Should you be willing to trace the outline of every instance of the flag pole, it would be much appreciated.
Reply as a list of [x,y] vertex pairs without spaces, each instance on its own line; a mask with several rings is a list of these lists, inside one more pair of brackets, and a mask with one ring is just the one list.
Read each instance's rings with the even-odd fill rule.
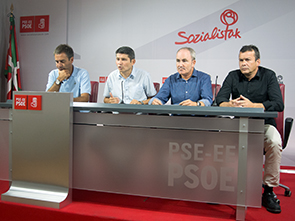
[[12,97],[13,91],[17,91],[21,90],[19,63],[18,52],[17,47],[16,34],[14,16],[13,12],[14,8],[12,3],[11,5],[10,10],[9,21],[10,19],[10,30],[9,43],[9,47],[7,53],[5,68],[5,75],[7,79],[7,90],[6,95],[7,93],[7,99],[12,99]]
[[[8,76],[11,80],[7,81],[7,87],[8,85],[7,94],[7,99],[12,99],[12,89],[10,88],[13,88],[13,83],[11,73],[9,73]],[[14,9],[13,2],[10,7],[10,27],[11,25],[11,18],[13,18],[14,17],[13,12]],[[9,41],[9,49],[7,50],[10,50],[11,44],[10,40],[11,41],[10,39]],[[11,40],[11,34],[10,32],[10,37],[9,37]],[[6,64],[8,61],[7,59]],[[9,52],[8,53],[9,55]]]
[[11,18],[13,16],[13,12],[14,8],[12,3],[10,8],[11,14]]

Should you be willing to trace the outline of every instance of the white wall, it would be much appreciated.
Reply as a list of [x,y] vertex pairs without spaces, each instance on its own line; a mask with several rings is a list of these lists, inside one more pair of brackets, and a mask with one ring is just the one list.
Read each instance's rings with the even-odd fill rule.
[[[44,90],[46,85],[48,72],[55,67],[52,52],[57,45],[65,42],[71,45],[75,51],[75,65],[85,68],[89,71],[91,80],[98,80],[98,76],[107,76],[112,70],[116,69],[115,60],[115,50],[122,45],[129,45],[135,49],[137,62],[136,66],[151,72],[153,81],[162,82],[162,78],[176,72],[175,61],[176,50],[182,46],[189,46],[195,49],[197,53],[197,61],[196,68],[210,74],[213,82],[218,74],[218,84],[222,82],[229,71],[238,68],[238,52],[243,44],[254,44],[259,47],[261,54],[261,65],[273,69],[278,75],[282,75],[286,88],[286,101],[285,116],[295,117],[295,108],[292,96],[295,92],[293,84],[293,64],[295,60],[295,55],[292,50],[294,44],[295,26],[291,25],[295,18],[295,0],[274,1],[264,0],[225,0],[221,1],[217,0],[148,0],[50,0],[14,0],[20,55],[22,84],[24,90]],[[228,28],[239,29],[241,38],[221,39],[210,40],[196,44],[176,45],[175,42],[184,40],[178,36],[179,30],[191,34],[211,33],[214,27],[224,30],[226,26],[221,23],[220,16],[225,9],[231,9],[238,14],[238,22]],[[19,16],[50,15],[50,30],[48,35],[33,35],[19,34]],[[289,142],[289,147],[284,151],[282,164],[295,165],[295,138],[293,129]],[[100,84],[99,102],[102,102],[102,92],[105,84]],[[9,6],[12,1],[7,1]]]
[[[51,69],[55,68],[55,63],[53,55],[53,52],[56,46],[61,43],[66,43],[67,39],[67,0],[52,0],[48,1],[42,0],[28,0],[24,1],[20,0],[14,1],[9,0],[9,5],[13,2],[17,36],[20,65],[20,71],[22,88],[23,90],[44,91],[47,81],[48,74]],[[50,22],[49,33],[20,33],[20,16],[34,16],[36,15],[50,15]]]

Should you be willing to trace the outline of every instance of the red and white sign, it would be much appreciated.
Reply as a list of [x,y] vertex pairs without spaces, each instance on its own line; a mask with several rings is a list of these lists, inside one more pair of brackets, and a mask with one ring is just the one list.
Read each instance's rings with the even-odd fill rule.
[[42,96],[40,95],[28,95],[28,110],[42,110]]
[[164,84],[164,83],[167,78],[168,77],[163,77],[162,80],[162,84]]
[[42,96],[40,95],[15,95],[14,98],[14,109],[23,110],[42,110]]
[[107,79],[107,77],[105,76],[100,76],[99,79],[99,83],[106,83]]
[[35,32],[49,32],[49,15],[42,15],[40,16],[24,16],[20,17],[20,33]]
[[26,110],[27,108],[27,95],[15,95],[14,100],[14,109]]
[[23,32],[34,32],[34,16],[26,16],[24,17],[20,17],[20,30],[21,34]]
[[42,16],[35,16],[35,32],[49,32],[49,15],[44,15]]
[[188,44],[194,43],[192,44],[196,44],[200,42],[205,42],[209,40],[222,39],[226,40],[232,38],[237,38],[235,39],[241,38],[239,29],[237,28],[234,30],[229,27],[237,23],[238,19],[238,14],[234,11],[230,9],[226,9],[220,16],[221,23],[225,25],[225,29],[220,28],[216,27],[213,28],[212,32],[207,32],[203,31],[203,32],[187,34],[185,31],[182,31],[178,32],[178,36],[183,40],[185,41],[178,42],[180,41],[174,43],[177,45]]

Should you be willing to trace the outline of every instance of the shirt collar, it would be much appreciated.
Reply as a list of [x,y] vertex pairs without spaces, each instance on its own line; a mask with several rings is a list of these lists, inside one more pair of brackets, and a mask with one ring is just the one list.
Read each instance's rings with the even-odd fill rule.
[[[133,65],[132,72],[131,73],[127,79],[130,78],[130,79],[134,79],[136,74],[135,69],[136,69]],[[119,80],[124,79],[122,75],[121,76],[119,69],[118,72],[118,76]]]
[[[196,69],[194,67],[193,72],[191,77],[198,77],[198,73]],[[181,75],[177,72],[178,73],[177,77],[178,79],[182,79]]]
[[[251,80],[255,79],[259,79],[261,77],[260,70],[260,66],[259,66],[256,74]],[[244,74],[242,74],[241,70],[240,73],[240,80],[247,80],[248,82],[248,78],[246,78]]]
[[260,72],[260,68],[259,66],[256,74],[254,78],[258,78],[258,80],[261,76]]
[[75,76],[77,73],[77,69],[73,64],[73,71],[71,76]]

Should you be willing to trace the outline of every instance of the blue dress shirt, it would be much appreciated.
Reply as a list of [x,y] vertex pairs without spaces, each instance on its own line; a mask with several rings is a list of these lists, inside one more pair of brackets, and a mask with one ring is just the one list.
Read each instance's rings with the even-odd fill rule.
[[164,104],[171,98],[171,104],[177,105],[181,102],[185,100],[189,99],[194,102],[201,101],[206,105],[204,106],[210,106],[213,98],[212,93],[211,79],[209,75],[203,72],[194,69],[192,76],[188,80],[184,80],[178,72],[172,75],[168,78],[165,81],[158,94],[154,98],[150,100],[149,104],[153,103],[151,102],[156,98]]

